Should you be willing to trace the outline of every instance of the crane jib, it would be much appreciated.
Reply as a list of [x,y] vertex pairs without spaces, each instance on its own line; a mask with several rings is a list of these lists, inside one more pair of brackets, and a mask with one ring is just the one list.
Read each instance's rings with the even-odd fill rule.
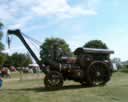
[[[24,38],[22,34],[19,29],[15,29],[17,30],[9,30],[7,31],[8,35],[16,35],[22,42],[29,52],[39,66],[45,74],[47,73],[46,69],[43,67],[41,62],[38,58],[34,52],[28,44]],[[8,41],[8,43],[9,43],[9,42]]]

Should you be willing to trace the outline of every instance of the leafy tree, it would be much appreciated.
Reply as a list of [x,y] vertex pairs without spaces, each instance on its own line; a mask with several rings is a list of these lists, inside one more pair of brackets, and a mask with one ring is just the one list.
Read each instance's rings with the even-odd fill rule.
[[14,54],[10,56],[8,55],[5,56],[7,57],[5,62],[4,65],[7,66],[12,66],[12,65],[16,67],[23,67],[27,66],[32,63],[32,60],[29,54],[15,53]]
[[4,66],[8,66],[6,67],[11,66],[13,65],[13,63],[11,58],[12,57],[7,54],[5,54],[5,58],[6,58],[4,62]]
[[69,46],[65,41],[65,40],[58,38],[47,38],[43,44],[41,46],[40,56],[42,60],[42,62],[47,62],[48,59],[52,59],[52,61],[55,57],[54,55],[55,55],[54,51],[55,52],[56,50],[56,58],[57,57],[62,56],[69,56],[71,54]]
[[84,45],[84,47],[91,48],[96,48],[100,49],[100,48],[104,49],[108,49],[107,45],[100,40],[92,40],[88,42]]
[[4,24],[0,22],[0,53],[4,48],[4,46],[1,41],[3,34],[2,30],[4,25],[2,25]]
[[3,53],[1,52],[4,48],[4,46],[2,42],[1,42],[3,34],[2,30],[4,25],[2,25],[4,24],[0,22],[0,65],[2,65],[4,63],[5,57]]
[[[100,40],[92,40],[88,42],[83,46],[87,48],[91,48],[104,49],[108,49],[107,45]],[[105,60],[109,59],[109,55],[105,54],[92,54],[95,60]]]
[[2,22],[0,22],[0,28],[1,30],[3,26],[4,26]]
[[2,66],[3,65],[5,60],[6,60],[6,55],[0,52],[0,66]]

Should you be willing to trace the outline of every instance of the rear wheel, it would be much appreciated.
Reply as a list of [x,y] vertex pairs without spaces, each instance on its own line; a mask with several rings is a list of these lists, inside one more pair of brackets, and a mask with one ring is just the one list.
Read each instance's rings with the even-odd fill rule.
[[44,83],[46,88],[52,90],[56,89],[60,89],[63,85],[63,77],[61,73],[56,71],[51,71],[45,76]]
[[91,64],[88,69],[87,72],[88,85],[89,84],[94,86],[101,85],[105,85],[110,79],[111,75],[109,67],[105,64],[103,63],[98,63],[100,62],[92,64]]

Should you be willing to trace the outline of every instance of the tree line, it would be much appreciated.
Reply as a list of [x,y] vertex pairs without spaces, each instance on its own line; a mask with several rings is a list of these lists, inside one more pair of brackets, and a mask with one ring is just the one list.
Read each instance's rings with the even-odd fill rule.
[[4,44],[2,43],[3,31],[4,24],[0,22],[0,68],[4,67],[8,67],[13,66],[18,67],[29,66],[27,65],[32,63],[32,61],[31,56],[29,54],[23,53],[16,53],[18,52],[11,54],[13,55],[9,55],[1,52],[4,50]]
[[[54,51],[54,49],[58,49],[58,52],[56,52],[57,56],[74,56],[72,51],[71,50],[69,46],[65,40],[60,38],[55,38],[51,37],[53,38],[46,38],[44,42],[40,47],[40,56],[42,63],[44,63],[49,59],[53,59],[54,61],[54,54],[52,53],[56,53]],[[32,60],[30,55],[28,54],[19,53],[15,53],[11,55],[5,54],[2,53],[2,50],[4,50],[4,46],[1,39],[2,39],[3,34],[2,30],[4,25],[1,22],[0,24],[0,65],[9,66],[13,65],[13,66],[17,67],[28,66],[28,64],[32,63]],[[100,40],[90,40],[92,41],[88,41],[84,46],[81,47],[94,48],[101,48],[106,49],[108,48],[107,45]]]

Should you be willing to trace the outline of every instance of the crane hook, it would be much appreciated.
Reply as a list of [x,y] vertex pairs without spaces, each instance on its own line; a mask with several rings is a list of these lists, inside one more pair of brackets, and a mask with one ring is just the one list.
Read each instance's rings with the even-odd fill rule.
[[8,48],[10,48],[11,40],[9,35],[8,34],[7,39]]

